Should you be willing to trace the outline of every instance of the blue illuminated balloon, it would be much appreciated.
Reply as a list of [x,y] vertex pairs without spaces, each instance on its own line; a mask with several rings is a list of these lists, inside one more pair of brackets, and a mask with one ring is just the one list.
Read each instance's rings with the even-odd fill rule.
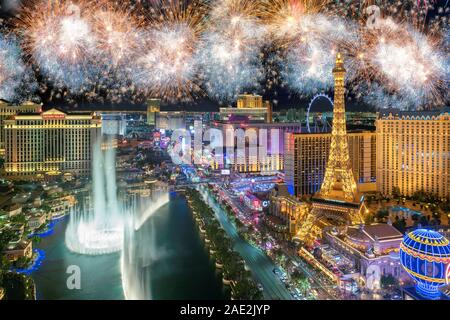
[[439,287],[444,286],[450,282],[449,266],[450,262],[450,245],[449,240],[439,233],[431,230],[422,229],[418,229],[406,234],[400,246],[400,258],[403,267],[406,271],[417,283],[416,288],[417,293],[423,297],[429,299],[439,299],[440,295],[439,291]]

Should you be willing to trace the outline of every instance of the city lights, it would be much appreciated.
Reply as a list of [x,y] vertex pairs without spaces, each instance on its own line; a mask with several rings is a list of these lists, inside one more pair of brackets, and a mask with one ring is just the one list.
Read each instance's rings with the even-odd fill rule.
[[[142,305],[146,312],[165,319],[261,317],[280,318],[280,310],[298,315],[348,314],[363,300],[431,300],[432,311],[450,297],[450,194],[449,1],[257,0],[153,0],[147,1],[25,0],[1,2],[0,9],[0,295],[2,316],[7,306],[20,310],[8,300],[153,300]],[[397,307],[405,318],[419,306]],[[364,313],[385,313],[387,309],[369,305]],[[30,310],[39,315],[38,301]],[[328,309],[327,300],[340,300]],[[310,301],[321,300],[320,309]],[[343,301],[354,301],[349,309]],[[100,312],[115,310],[109,306]]]

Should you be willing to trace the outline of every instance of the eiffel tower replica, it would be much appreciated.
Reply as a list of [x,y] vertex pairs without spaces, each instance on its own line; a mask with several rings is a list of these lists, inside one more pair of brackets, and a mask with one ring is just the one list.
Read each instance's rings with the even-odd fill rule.
[[339,220],[347,224],[358,224],[363,223],[362,215],[363,205],[363,198],[359,196],[350,161],[349,155],[345,113],[345,76],[346,72],[343,59],[340,53],[338,53],[333,71],[334,83],[334,104],[331,143],[329,157],[326,168],[324,179],[320,191],[313,196],[313,213],[317,216],[323,216],[335,220]]

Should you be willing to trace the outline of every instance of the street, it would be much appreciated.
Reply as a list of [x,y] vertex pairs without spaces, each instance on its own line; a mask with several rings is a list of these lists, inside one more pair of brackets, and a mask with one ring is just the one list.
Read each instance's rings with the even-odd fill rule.
[[239,236],[233,224],[229,221],[225,212],[213,197],[209,193],[208,189],[200,186],[200,190],[206,202],[214,211],[218,220],[234,244],[234,248],[241,256],[257,281],[260,282],[264,289],[263,293],[266,299],[271,299],[292,300],[292,296],[280,279],[274,274],[273,270],[276,266],[263,252],[251,245]]

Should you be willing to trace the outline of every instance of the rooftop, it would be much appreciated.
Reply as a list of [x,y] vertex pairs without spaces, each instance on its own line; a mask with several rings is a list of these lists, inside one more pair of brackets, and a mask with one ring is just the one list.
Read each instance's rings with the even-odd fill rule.
[[360,229],[358,229],[361,234],[364,235],[363,237],[371,241],[376,241],[399,240],[403,240],[403,235],[396,228],[388,224],[373,224],[369,225],[365,225]]
[[446,106],[439,109],[434,110],[418,111],[404,111],[399,109],[393,108],[386,109],[380,110],[379,114],[379,118],[388,118],[390,115],[395,118],[400,118],[417,119],[415,120],[430,118],[435,117],[435,118],[445,114],[450,114],[450,107]]
[[274,188],[277,192],[277,196],[280,197],[288,197],[292,195],[289,192],[286,184],[276,184]]
[[7,245],[7,249],[4,251],[17,250],[23,250],[27,248],[30,245],[31,241],[24,239],[23,239],[18,242],[11,242]]

